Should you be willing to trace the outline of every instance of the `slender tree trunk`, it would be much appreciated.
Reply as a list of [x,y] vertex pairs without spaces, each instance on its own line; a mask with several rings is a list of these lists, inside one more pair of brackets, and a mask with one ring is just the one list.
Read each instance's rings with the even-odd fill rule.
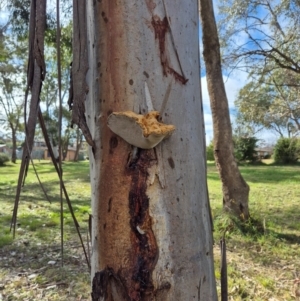
[[76,133],[77,134],[76,137],[76,151],[74,157],[74,161],[78,161],[79,152],[81,148],[82,144],[83,136],[80,130],[79,129],[78,127]]
[[[163,1],[143,0],[110,0],[96,1],[88,0],[87,9],[88,47],[88,65],[87,82],[89,89],[86,102],[86,119],[95,145],[94,152],[90,151],[90,164],[92,195],[92,241],[91,275],[93,282],[92,300],[137,301],[217,300],[214,273],[212,242],[212,230],[210,222],[205,169],[204,131],[200,90],[198,41],[199,33],[197,0],[167,0]],[[113,112],[128,111],[145,114],[153,109],[161,111],[162,122],[175,125],[176,129],[173,135],[153,149],[137,149],[112,132],[107,125],[108,116]],[[168,102],[163,100],[170,82],[172,86]],[[75,31],[80,29],[80,36],[83,40],[84,24],[80,24]],[[148,85],[152,101],[145,100]],[[84,9],[80,8],[80,14],[84,14]],[[78,7],[73,13],[78,14]]]
[[17,144],[16,131],[12,124],[11,126],[12,136],[12,150],[11,161],[12,163],[16,163],[17,157],[16,151],[17,147]]
[[61,146],[62,156],[62,161],[65,161],[68,153],[69,145],[69,140],[70,140],[69,136],[65,136],[65,140],[64,138]]
[[228,104],[225,88],[222,75],[219,39],[213,9],[212,0],[200,0],[200,13],[202,22],[203,40],[203,45],[204,49],[203,53],[206,67],[206,73],[207,83],[211,106],[213,120],[214,138],[214,154],[216,163],[222,183],[223,195],[223,208],[243,220],[249,219],[248,199],[249,191],[249,187],[241,175],[234,157],[234,153],[232,136],[232,132]]

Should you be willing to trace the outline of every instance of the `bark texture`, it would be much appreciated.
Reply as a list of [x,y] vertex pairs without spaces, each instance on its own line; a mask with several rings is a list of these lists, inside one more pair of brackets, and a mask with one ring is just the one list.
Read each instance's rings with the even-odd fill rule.
[[[211,228],[206,184],[203,118],[200,99],[198,37],[198,11],[197,2],[193,0],[140,1],[130,0],[89,1],[87,6],[88,50],[89,69],[87,75],[89,90],[86,100],[86,118],[92,138],[95,143],[95,153],[90,153],[92,196],[92,256],[91,260],[93,289],[92,300],[119,301],[123,300],[142,301],[217,300],[214,275]],[[112,112],[129,111],[143,114],[153,109],[161,112],[161,122],[175,125],[176,129],[173,135],[153,149],[145,150],[133,147],[112,132],[107,125],[107,118]],[[152,103],[145,99],[145,84],[149,87]],[[163,100],[171,80],[172,87],[168,101]]]
[[215,20],[212,2],[211,0],[200,0],[200,13],[202,22],[203,42],[204,49],[203,53],[206,69],[206,76],[213,120],[214,138],[214,155],[216,163],[222,183],[223,197],[223,208],[227,211],[233,214],[243,220],[249,219],[248,199],[249,193],[249,187],[241,175],[234,157],[234,153],[232,135],[232,130],[226,93],[222,75],[219,39]]

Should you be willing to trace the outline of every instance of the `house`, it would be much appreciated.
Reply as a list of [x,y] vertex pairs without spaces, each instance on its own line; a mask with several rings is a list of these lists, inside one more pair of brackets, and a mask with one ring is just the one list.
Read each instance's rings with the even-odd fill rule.
[[46,144],[45,141],[41,140],[36,140],[38,141],[34,141],[34,147],[35,149],[39,149],[46,148]]
[[261,148],[256,148],[255,150],[257,154],[257,157],[260,159],[265,159],[270,158],[273,154],[274,150],[273,147],[259,147]]
[[67,153],[65,159],[65,161],[74,161],[76,152],[76,148],[72,147],[68,147]]
[[[74,161],[75,156],[76,152],[76,148],[72,147],[69,146],[67,152],[65,159],[65,161]],[[45,148],[44,151],[43,155],[43,159],[47,160],[51,160],[51,158],[49,152],[47,148]],[[78,156],[78,160],[83,160],[84,158],[84,157],[81,151]],[[57,149],[56,152],[54,150],[54,154],[58,154]],[[54,149],[56,149],[55,147]]]
[[11,152],[9,147],[5,144],[0,144],[0,153],[5,153],[9,155]]
[[[34,145],[32,150],[31,157],[32,159],[45,160],[51,160],[50,154],[44,140],[36,140],[35,142],[34,140]],[[74,147],[68,146],[68,150],[65,159],[65,161],[74,161],[75,156],[76,152],[76,147]],[[85,156],[84,155],[84,149],[82,148],[81,147],[78,157],[79,160],[83,160]],[[55,157],[58,158],[58,146],[56,146],[52,148]],[[18,160],[22,158],[23,149],[19,150],[17,153]],[[1,153],[1,148],[0,151]]]

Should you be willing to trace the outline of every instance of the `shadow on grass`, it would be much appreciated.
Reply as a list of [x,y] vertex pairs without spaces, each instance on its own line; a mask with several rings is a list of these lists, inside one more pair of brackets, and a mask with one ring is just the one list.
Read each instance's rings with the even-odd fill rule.
[[238,234],[245,238],[247,237],[255,241],[263,237],[274,239],[289,244],[300,244],[300,235],[291,232],[299,231],[300,227],[298,204],[294,204],[287,207],[282,206],[279,210],[275,210],[271,212],[266,207],[265,211],[262,207],[259,212],[254,210],[251,213],[251,217],[248,222],[243,222],[234,217],[231,216],[219,209],[214,212],[214,223],[217,236],[224,232],[225,230],[234,235]]
[[[37,201],[43,201],[43,200],[47,201],[46,197],[39,183],[25,183],[25,187],[22,187],[21,194],[21,201],[30,201],[28,202]],[[59,186],[59,182],[55,180],[56,181],[47,181],[41,182],[51,202],[59,202],[60,190]],[[7,184],[0,184],[0,200],[11,201],[13,202],[15,200],[16,190],[16,185],[11,186]],[[74,180],[69,179],[65,181],[66,189],[70,199],[75,199],[74,202],[82,203],[85,200],[78,199],[78,195],[74,196],[74,192],[72,188],[67,185],[77,185],[77,182],[74,182]],[[83,183],[85,182],[80,180],[79,184]]]
[[[0,273],[4,270],[11,270],[15,275],[17,271],[25,269],[45,269],[52,268],[57,269],[59,262],[54,266],[48,264],[49,260],[60,261],[60,257],[59,253],[61,252],[59,232],[59,226],[55,232],[49,228],[52,226],[40,226],[34,229],[26,228],[20,232],[16,231],[16,237],[14,240],[12,234],[9,230],[10,222],[8,215],[0,215],[1,221],[6,221],[0,225],[0,258],[7,260],[0,260],[0,269],[4,269]],[[64,248],[64,265],[81,267],[84,272],[88,273],[87,265],[85,261],[80,259],[83,254],[83,250],[80,243],[78,236],[69,229],[67,229],[69,239],[65,239]],[[84,228],[84,232],[88,231]],[[78,256],[72,256],[76,254]]]
[[298,167],[293,166],[292,169],[286,170],[287,166],[281,167],[276,166],[272,167],[267,166],[265,167],[255,168],[253,167],[249,168],[244,168],[240,171],[244,177],[246,181],[256,183],[276,183],[288,181],[293,181],[295,182],[300,181],[300,175],[299,171],[300,171]]
[[[81,182],[89,182],[89,161],[83,161],[85,162],[79,161],[81,162],[63,162],[62,166],[63,170],[63,177],[68,180],[72,180],[80,178]],[[41,161],[39,162],[35,162],[35,167],[39,175],[44,175],[51,174],[52,179],[54,178],[58,180],[59,179],[54,166],[51,162],[47,161]],[[7,174],[7,167],[11,173],[11,178],[17,181],[19,172],[19,165],[8,165],[1,168],[0,166],[0,174],[2,170]],[[27,181],[30,176],[31,180],[36,178],[31,164],[29,167]]]
[[9,163],[8,164],[0,165],[0,170],[1,172],[1,168],[14,168],[17,166],[15,164]]
[[233,220],[233,222],[238,229],[239,229],[240,233],[249,237],[253,237],[254,240],[261,237],[266,236],[266,235],[273,238],[283,241],[284,239],[285,243],[291,244],[300,243],[300,236],[295,234],[289,233],[280,232],[273,229],[265,228],[262,220],[258,219],[251,218],[247,223],[242,223],[236,220]]
[[284,241],[289,244],[300,244],[300,236],[295,234],[287,233],[282,233],[271,230],[269,230],[267,231],[268,235],[273,236],[273,237],[278,239]]
[[[39,239],[46,243],[51,243],[60,231],[60,212],[59,208],[55,208],[40,206],[33,208],[29,211],[27,210],[22,212],[20,210],[17,218],[16,227],[16,238],[24,239],[29,241]],[[9,212],[8,214],[0,213],[0,251],[3,246],[11,244],[13,240],[13,231],[10,230],[11,226],[12,213]],[[88,227],[88,220],[89,206],[74,206],[74,213],[79,224],[80,231],[86,234]],[[75,224],[68,209],[65,209],[63,214],[64,218],[65,235],[70,235],[75,232]]]
[[[239,167],[241,172],[243,176],[247,182],[258,183],[276,183],[288,181],[300,182],[300,164],[294,165],[243,165]],[[217,170],[214,164],[210,163],[208,165],[209,170],[207,178],[214,181],[220,181],[219,175]]]

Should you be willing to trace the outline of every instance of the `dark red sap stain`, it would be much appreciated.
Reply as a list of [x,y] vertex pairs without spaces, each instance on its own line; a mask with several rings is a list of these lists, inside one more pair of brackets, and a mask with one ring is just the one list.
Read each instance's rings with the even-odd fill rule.
[[[132,247],[134,252],[132,281],[133,281],[128,293],[132,301],[138,301],[143,300],[143,296],[153,292],[152,273],[156,264],[158,256],[158,249],[155,237],[151,227],[151,218],[149,214],[149,199],[146,193],[147,187],[148,169],[154,164],[156,164],[157,160],[154,150],[145,150],[139,149],[135,159],[128,167],[128,171],[131,176],[131,185],[129,195],[129,202],[130,224],[132,235]],[[142,234],[138,231],[138,227],[144,229],[144,234]]]
[[162,21],[158,16],[154,15],[156,16],[152,16],[152,20],[151,23],[154,29],[155,33],[155,39],[157,39],[159,43],[160,57],[161,64],[163,69],[163,73],[166,77],[168,73],[174,76],[175,79],[185,85],[188,80],[185,77],[174,70],[170,65],[169,59],[166,50],[166,35],[169,30],[170,30],[168,21],[166,16],[165,16]]

